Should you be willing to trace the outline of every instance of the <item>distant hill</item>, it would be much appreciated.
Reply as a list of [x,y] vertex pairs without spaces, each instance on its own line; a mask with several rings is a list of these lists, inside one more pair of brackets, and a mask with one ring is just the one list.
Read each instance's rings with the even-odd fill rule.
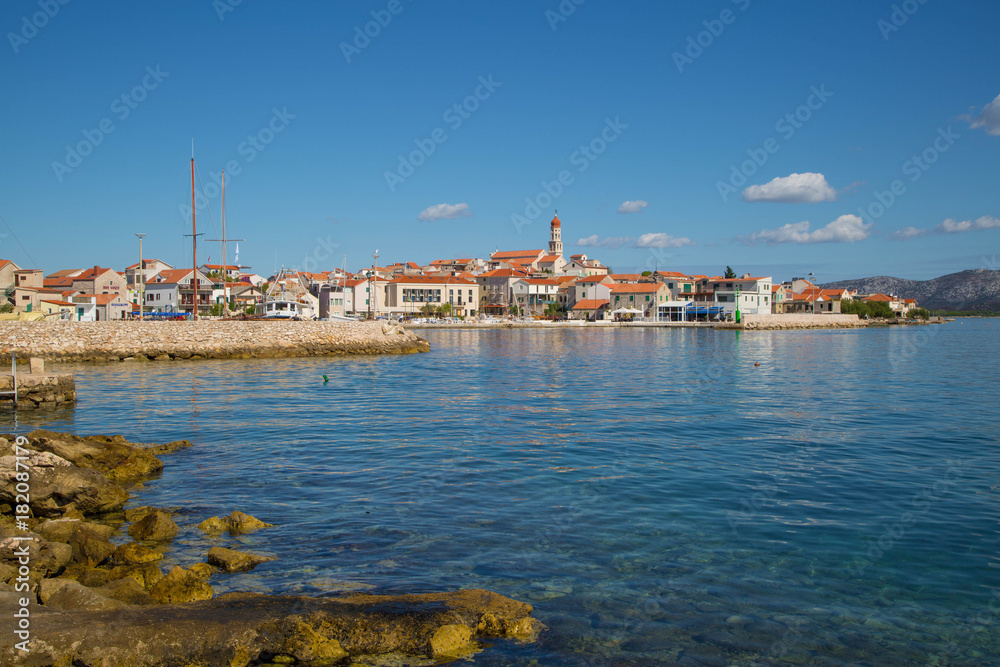
[[882,276],[834,282],[820,285],[825,288],[835,288],[857,290],[863,293],[875,293],[894,294],[902,298],[916,298],[920,306],[930,309],[963,310],[975,311],[979,310],[1000,311],[1000,270],[974,269],[943,276],[930,280],[918,281]]

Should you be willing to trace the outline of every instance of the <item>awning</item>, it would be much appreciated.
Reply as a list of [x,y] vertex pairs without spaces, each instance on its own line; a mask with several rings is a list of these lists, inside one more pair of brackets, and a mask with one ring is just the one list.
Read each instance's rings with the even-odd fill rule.
[[706,315],[719,314],[724,312],[724,308],[717,306],[708,307],[700,306],[690,306],[685,309],[686,314],[701,315]]

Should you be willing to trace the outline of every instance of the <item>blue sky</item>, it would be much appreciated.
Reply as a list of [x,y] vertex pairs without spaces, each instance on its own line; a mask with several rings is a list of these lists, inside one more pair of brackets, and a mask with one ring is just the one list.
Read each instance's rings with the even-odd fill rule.
[[[0,155],[0,257],[48,272],[97,264],[121,269],[139,256],[135,232],[145,232],[144,253],[182,267],[190,264],[191,139],[209,205],[197,209],[198,231],[208,240],[221,233],[221,202],[210,183],[227,164],[227,236],[241,239],[239,260],[265,276],[281,265],[305,269],[361,268],[379,248],[381,263],[486,256],[495,249],[546,248],[549,220],[558,208],[566,254],[584,252],[623,272],[651,268],[718,274],[726,267],[782,279],[814,272],[821,281],[884,274],[920,280],[968,268],[995,268],[1000,231],[1000,63],[995,48],[1000,6],[995,0],[813,3],[749,0],[691,2],[576,0],[430,2],[426,0],[354,1],[177,0],[159,3],[7,0],[0,10],[0,76],[5,85]],[[220,261],[219,243],[199,243],[199,261]]]

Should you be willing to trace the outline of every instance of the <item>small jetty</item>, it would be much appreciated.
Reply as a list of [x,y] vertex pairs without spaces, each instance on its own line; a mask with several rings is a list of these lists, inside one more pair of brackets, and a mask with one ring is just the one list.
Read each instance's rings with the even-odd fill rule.
[[16,356],[11,354],[11,367],[9,375],[0,375],[0,406],[11,406],[16,409],[44,409],[76,404],[75,382],[73,374],[64,372],[49,373],[45,371],[43,358],[30,357],[27,372],[19,371]]

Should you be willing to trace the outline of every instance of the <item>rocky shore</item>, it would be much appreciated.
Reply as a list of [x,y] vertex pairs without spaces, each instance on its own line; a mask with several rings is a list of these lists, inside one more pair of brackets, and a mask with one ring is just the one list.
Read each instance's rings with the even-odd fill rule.
[[0,321],[0,361],[9,360],[12,353],[19,358],[35,357],[69,362],[90,361],[127,361],[286,357],[352,354],[403,354],[430,351],[428,342],[395,323],[386,321],[348,322],[202,320],[179,322],[131,321],[81,322],[32,322]]
[[[159,475],[164,466],[159,456],[190,445],[186,440],[156,446],[130,443],[121,437],[82,437],[36,430],[24,438],[0,436],[0,606],[22,629],[0,635],[0,663],[31,666],[164,665],[356,665],[441,663],[468,656],[480,649],[482,639],[504,637],[532,641],[540,626],[531,616],[531,606],[488,591],[472,590],[420,595],[352,595],[320,598],[234,593],[215,596],[209,580],[253,568],[274,558],[217,546],[210,548],[202,562],[164,572],[159,564],[179,529],[170,510],[148,507],[125,508],[131,486]],[[266,530],[270,525],[237,510],[224,517],[208,517],[196,526],[210,536]]]

